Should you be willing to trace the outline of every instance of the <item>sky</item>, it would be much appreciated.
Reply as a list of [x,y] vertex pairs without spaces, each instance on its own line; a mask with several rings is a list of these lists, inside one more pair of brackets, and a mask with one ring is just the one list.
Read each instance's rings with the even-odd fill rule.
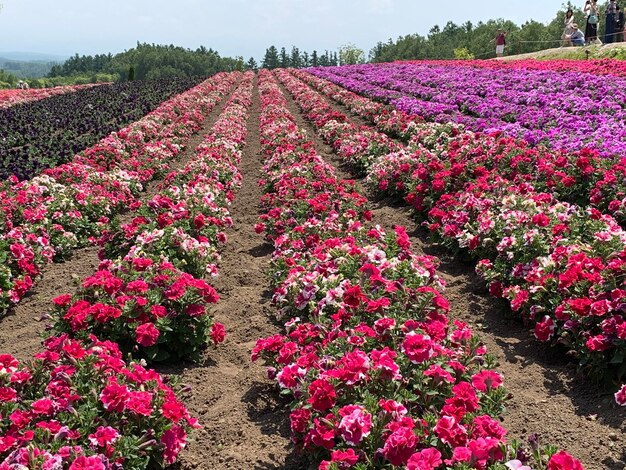
[[415,33],[426,35],[433,25],[444,26],[449,20],[461,25],[469,20],[474,23],[500,18],[509,19],[519,24],[531,19],[543,22],[550,21],[562,5],[562,0],[458,0],[438,1],[412,0],[187,0],[100,0],[0,0],[0,51],[35,52],[67,56],[75,54],[117,53],[132,48],[139,42],[176,45],[194,49],[201,45],[216,50],[223,56],[239,56],[262,59],[266,48],[272,45],[289,49],[294,45],[305,51],[337,50],[339,46],[350,43],[368,52],[379,41]]

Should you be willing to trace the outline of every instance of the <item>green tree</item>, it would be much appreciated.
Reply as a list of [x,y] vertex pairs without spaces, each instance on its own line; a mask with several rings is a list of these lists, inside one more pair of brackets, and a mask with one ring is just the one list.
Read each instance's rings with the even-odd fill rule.
[[250,57],[246,64],[246,69],[255,71],[258,69],[258,65],[256,61],[253,57]]
[[273,45],[266,49],[264,58],[262,62],[262,67],[270,70],[279,67],[279,60],[278,51],[276,47]]

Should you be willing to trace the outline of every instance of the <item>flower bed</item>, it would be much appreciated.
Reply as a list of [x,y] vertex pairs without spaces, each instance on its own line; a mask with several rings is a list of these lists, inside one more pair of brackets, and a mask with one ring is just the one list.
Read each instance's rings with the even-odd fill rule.
[[[492,294],[509,300],[512,308],[535,326],[535,335],[539,340],[560,342],[578,356],[580,363],[588,372],[611,379],[621,379],[625,376],[626,322],[623,315],[619,284],[626,245],[626,234],[612,218],[594,209],[586,209],[560,202],[551,194],[535,190],[531,183],[507,178],[487,165],[475,167],[472,171],[455,165],[454,156],[466,141],[470,151],[473,147],[470,138],[449,139],[445,137],[429,149],[423,146],[415,153],[389,153],[370,165],[368,179],[374,188],[403,196],[424,216],[429,215],[429,228],[451,247],[465,249],[477,259],[485,257],[478,265],[479,272],[490,284]],[[278,71],[279,76],[314,123],[325,123],[318,130],[351,163],[356,156],[342,151],[342,145],[355,137],[345,134],[358,132],[354,125],[346,122],[344,117],[332,122],[332,112],[320,97],[284,71]],[[448,155],[448,166],[439,163]]]
[[179,451],[185,446],[190,429],[199,427],[196,419],[192,418],[181,401],[181,388],[136,362],[125,363],[116,344],[108,341],[91,340],[80,342],[62,336],[48,339],[45,344],[45,350],[37,355],[33,361],[21,364],[9,355],[0,355],[0,468],[54,469],[58,468],[103,470],[116,468],[133,469],[144,469],[150,466],[160,467],[175,462]]
[[[264,358],[270,366],[269,373],[293,400],[290,422],[294,443],[324,469],[357,468],[386,468],[435,469],[444,464],[462,468],[517,467],[517,445],[505,446],[505,431],[495,419],[506,396],[501,380],[484,348],[464,323],[450,320],[434,258],[413,255],[405,228],[396,227],[394,233],[386,233],[378,226],[368,229],[360,222],[370,217],[361,195],[351,189],[352,183],[336,180],[333,169],[316,154],[312,142],[298,129],[271,74],[261,70],[259,79],[262,103],[261,131],[266,173],[264,205],[267,215],[258,226],[274,243],[272,274],[275,290],[273,301],[287,321],[285,334],[258,340],[252,359]],[[579,463],[563,452],[551,456],[536,452],[537,464],[553,469],[582,468]]]
[[115,214],[129,207],[137,207],[136,198],[144,183],[164,173],[171,158],[177,154],[187,141],[190,135],[201,127],[205,113],[212,109],[234,85],[238,75],[220,74],[186,93],[169,101],[140,121],[107,137],[95,146],[76,156],[72,162],[47,170],[44,175],[22,182],[10,181],[0,185],[0,197],[4,203],[0,215],[0,258],[3,262],[0,275],[0,313],[4,313],[12,305],[16,304],[28,291],[43,265],[51,260],[68,255],[72,249],[92,243]]
[[624,120],[626,115],[622,105],[626,81],[619,77],[601,81],[591,74],[506,69],[497,74],[487,69],[426,63],[415,64],[395,63],[311,70],[353,91],[391,103],[398,108],[436,122],[451,122],[464,125],[474,131],[486,132],[501,131],[511,136],[523,138],[532,144],[541,143],[547,146],[572,152],[587,148],[594,149],[604,156],[620,156],[624,154]]
[[55,299],[57,307],[53,313],[55,331],[85,337],[91,335],[116,341],[122,350],[151,361],[190,359],[197,358],[211,336],[216,343],[223,341],[223,326],[212,322],[209,307],[220,299],[216,292],[203,278],[217,275],[218,245],[227,239],[222,230],[233,224],[227,208],[241,179],[237,168],[246,136],[246,125],[252,90],[252,74],[246,74],[211,131],[197,150],[195,157],[180,171],[170,173],[155,196],[135,212],[131,222],[116,226],[102,235],[101,263],[98,272],[85,280],[80,290],[73,296],[64,295]]
[[[185,271],[197,269],[206,259],[194,250],[225,240],[221,235],[210,241],[208,225],[229,226],[231,222],[226,207],[241,179],[237,169],[246,135],[246,123],[251,100],[253,73],[248,73],[192,159],[183,169],[169,173],[156,194],[145,206],[137,207],[142,223],[117,224],[123,236],[106,231],[101,238],[103,253],[111,253],[112,259],[103,259],[97,272],[84,280],[80,293],[75,296],[63,295],[55,299],[57,331],[67,329],[81,339],[73,339],[66,332],[44,341],[45,350],[23,366],[9,355],[0,355],[0,468],[134,469],[159,468],[175,463],[179,452],[186,445],[189,431],[199,426],[197,420],[191,417],[181,400],[185,390],[177,386],[175,379],[167,379],[135,362],[124,363],[122,352],[155,360],[192,357],[208,341],[210,321],[208,306],[217,300],[217,294],[206,281]],[[150,249],[146,244],[149,234],[170,226],[177,228],[188,244],[194,239],[198,245],[178,246],[179,238]],[[223,326],[215,323],[209,332],[215,344],[224,340]],[[215,274],[215,266],[204,266],[203,274]],[[190,248],[186,256],[174,256],[181,249]],[[125,240],[119,247],[110,246],[116,240]]]
[[36,89],[34,88],[25,90],[19,89],[12,89],[0,90],[0,110],[12,106],[32,102],[63,94],[70,93],[83,89],[101,85],[102,84],[86,84],[84,85],[58,86],[57,87]]
[[514,69],[557,72],[569,72],[604,76],[609,75],[614,75],[620,77],[626,77],[626,65],[623,60],[613,59],[570,60],[566,59],[552,60],[525,59],[523,60],[498,61],[490,60],[477,60],[415,61],[399,61],[399,63],[430,64],[447,66],[451,65],[458,66],[466,66],[479,68],[483,68],[494,71]]
[[91,146],[108,134],[143,117],[163,102],[190,89],[202,81],[198,78],[175,78],[171,79],[126,82],[91,87],[18,106],[0,110],[0,180],[15,176],[21,179],[27,179],[39,174],[44,169],[64,163],[72,159],[75,154]]

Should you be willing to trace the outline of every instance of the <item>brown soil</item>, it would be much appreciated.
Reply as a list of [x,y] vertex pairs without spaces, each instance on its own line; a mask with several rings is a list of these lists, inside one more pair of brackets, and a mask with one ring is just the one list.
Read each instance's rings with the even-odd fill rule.
[[226,342],[210,350],[204,363],[190,366],[179,370],[185,383],[193,386],[193,394],[188,404],[191,413],[199,419],[203,427],[195,436],[195,440],[182,455],[180,469],[301,469],[307,467],[292,453],[289,438],[288,402],[282,401],[274,384],[267,380],[263,364],[250,362],[250,353],[258,338],[280,333],[280,326],[272,321],[274,310],[270,304],[271,293],[266,289],[269,284],[266,274],[272,249],[253,229],[259,214],[259,204],[262,193],[257,183],[262,176],[259,131],[260,100],[255,86],[253,104],[248,125],[248,137],[240,168],[243,176],[243,183],[230,210],[235,225],[228,233],[228,241],[222,254],[218,278],[215,283],[221,298],[214,311],[215,319],[225,325],[227,332]]
[[[378,200],[370,193],[373,204],[374,222],[388,229],[397,224],[407,226],[415,252],[437,256],[441,261],[439,273],[447,283],[445,294],[450,303],[452,316],[470,324],[499,363],[497,370],[505,375],[505,386],[513,395],[507,406],[503,424],[509,431],[509,440],[525,441],[532,433],[540,434],[542,444],[553,444],[568,451],[581,461],[587,470],[626,470],[626,412],[615,405],[612,394],[607,393],[576,374],[576,365],[565,357],[565,351],[540,344],[524,325],[512,316],[506,305],[498,303],[485,292],[484,284],[473,271],[473,263],[453,258],[444,248],[432,243],[428,234],[417,226],[408,206],[388,200]],[[314,127],[303,118],[298,106],[283,88],[297,123],[307,129],[324,157],[339,169],[340,177],[350,177],[337,154],[329,154],[330,150],[314,132]],[[342,105],[328,100],[335,109],[345,114],[358,125],[371,125]]]

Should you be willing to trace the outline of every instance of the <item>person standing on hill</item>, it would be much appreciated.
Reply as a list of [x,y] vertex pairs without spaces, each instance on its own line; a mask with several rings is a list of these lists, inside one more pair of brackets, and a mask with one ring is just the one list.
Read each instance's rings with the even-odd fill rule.
[[611,43],[615,42],[616,24],[618,20],[618,8],[616,0],[610,0],[609,4],[607,5],[606,14],[605,32],[604,43]]
[[502,57],[504,53],[504,49],[506,44],[506,34],[502,29],[498,29],[497,34],[495,39],[496,47],[496,57]]
[[565,14],[564,23],[564,30],[561,39],[564,41],[563,46],[572,46],[571,40],[571,36],[574,31],[573,25],[575,24],[573,11],[570,7]]
[[597,4],[597,0],[587,0],[583,11],[586,15],[586,23],[585,32],[586,44],[590,44],[594,43],[597,39],[597,33],[600,13],[599,8]]

